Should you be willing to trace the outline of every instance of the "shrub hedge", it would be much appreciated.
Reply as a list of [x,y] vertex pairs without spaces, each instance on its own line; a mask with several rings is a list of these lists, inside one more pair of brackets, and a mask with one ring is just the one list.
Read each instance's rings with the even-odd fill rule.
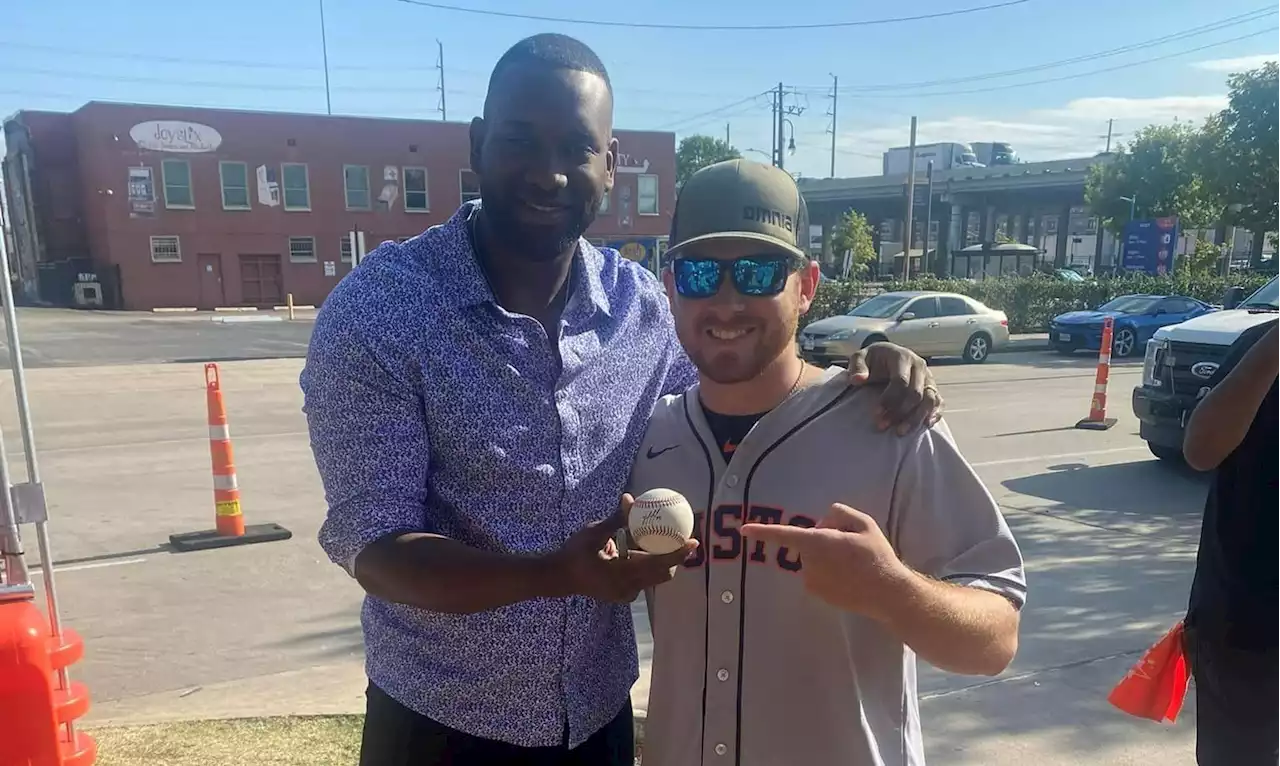
[[802,325],[847,311],[868,297],[884,291],[915,290],[945,291],[967,295],[1008,315],[1011,332],[1017,333],[1044,332],[1051,317],[1070,311],[1094,308],[1120,295],[1137,293],[1185,295],[1213,304],[1220,303],[1229,287],[1240,286],[1250,293],[1272,279],[1272,274],[1241,274],[1228,277],[1192,277],[1181,275],[1159,277],[1139,274],[1094,279],[1082,282],[1069,282],[1046,276],[988,278],[980,281],[923,277],[904,282],[871,283],[825,280],[820,284],[812,308],[802,319]]

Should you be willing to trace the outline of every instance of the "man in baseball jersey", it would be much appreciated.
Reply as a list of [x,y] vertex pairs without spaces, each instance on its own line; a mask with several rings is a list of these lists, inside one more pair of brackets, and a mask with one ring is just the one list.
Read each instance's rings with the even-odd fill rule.
[[901,437],[874,428],[875,395],[848,389],[835,371],[807,366],[793,347],[799,316],[810,307],[819,275],[796,240],[808,232],[804,203],[791,176],[776,168],[734,159],[702,169],[686,183],[676,203],[666,284],[680,340],[699,371],[699,383],[686,393],[661,399],[651,417],[629,484],[632,495],[661,486],[683,493],[694,509],[698,547],[672,580],[648,592],[655,646],[644,758],[646,766],[920,766],[924,761],[916,687],[916,656],[953,673],[992,675],[1002,672],[1016,653],[1019,611],[1027,595],[1020,552],[996,505],[941,423]]

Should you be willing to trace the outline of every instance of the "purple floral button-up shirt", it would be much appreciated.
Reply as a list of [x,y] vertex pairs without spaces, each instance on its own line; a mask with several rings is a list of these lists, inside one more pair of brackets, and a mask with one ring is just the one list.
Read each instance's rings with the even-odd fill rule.
[[[315,458],[329,509],[318,540],[332,560],[348,569],[363,546],[392,532],[424,531],[447,536],[479,549],[525,553],[553,551],[578,529],[615,511],[652,408],[660,396],[686,389],[697,376],[676,339],[667,299],[653,275],[616,254],[581,241],[558,337],[550,340],[538,322],[497,306],[472,249],[467,222],[477,203],[466,204],[446,223],[402,244],[383,243],[334,289],[319,313],[301,383]],[[569,746],[578,745],[619,713],[639,672],[630,608],[579,597],[534,600],[468,616],[436,613],[367,596],[361,612],[370,680],[406,706],[434,720],[475,736],[526,746],[559,745],[567,729]],[[557,343],[562,363],[558,368],[549,343]]]

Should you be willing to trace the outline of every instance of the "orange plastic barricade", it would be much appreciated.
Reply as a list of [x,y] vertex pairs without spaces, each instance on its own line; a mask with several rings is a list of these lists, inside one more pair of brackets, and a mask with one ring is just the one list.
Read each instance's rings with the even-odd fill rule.
[[1116,419],[1106,417],[1106,400],[1113,341],[1113,317],[1106,317],[1104,321],[1100,346],[1099,358],[1089,416],[1076,424],[1076,428],[1088,430],[1107,430],[1116,424]]
[[276,524],[245,525],[227,415],[221,387],[220,371],[216,363],[205,364],[205,378],[215,514],[215,528],[211,530],[171,535],[170,543],[177,551],[189,551],[287,539],[291,538],[291,532]]
[[0,594],[0,766],[91,766],[96,758],[96,743],[86,732],[74,730],[74,745],[69,741],[67,724],[84,715],[89,707],[88,692],[82,684],[72,683],[67,691],[58,689],[55,674],[80,658],[84,648],[78,636],[65,628],[61,641],[51,637],[49,624],[30,596]]
[[1183,649],[1183,624],[1180,620],[1163,638],[1148,650],[1111,692],[1108,699],[1112,705],[1133,716],[1160,722],[1175,722],[1184,702],[1189,680],[1189,671]]

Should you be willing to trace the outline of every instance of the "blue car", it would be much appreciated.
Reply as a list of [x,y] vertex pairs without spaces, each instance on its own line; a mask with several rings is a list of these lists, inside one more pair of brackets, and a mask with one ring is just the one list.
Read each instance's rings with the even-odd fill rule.
[[1051,320],[1049,327],[1050,346],[1059,353],[1068,354],[1080,350],[1099,351],[1101,344],[1101,337],[1104,318],[1113,317],[1113,357],[1126,357],[1143,353],[1146,343],[1160,327],[1176,324],[1215,310],[1212,306],[1191,298],[1180,296],[1134,294],[1117,297],[1092,311],[1075,311],[1060,315]]

